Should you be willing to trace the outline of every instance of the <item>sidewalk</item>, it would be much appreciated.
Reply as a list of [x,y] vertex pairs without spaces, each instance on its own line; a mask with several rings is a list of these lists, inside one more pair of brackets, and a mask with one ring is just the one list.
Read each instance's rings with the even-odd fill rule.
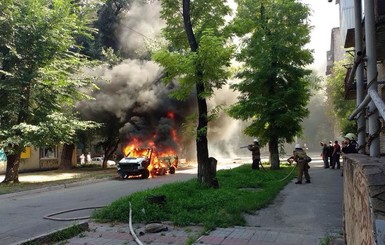
[[[200,237],[203,228],[198,226],[176,227],[168,223],[163,223],[169,230],[156,233],[144,233],[144,224],[133,224],[134,230],[140,241],[144,244],[160,245],[173,244],[218,245],[232,244],[237,245],[292,245],[309,245],[328,244],[343,244],[342,203],[343,190],[341,172],[340,170],[324,169],[320,160],[314,159],[311,165],[310,174],[312,178],[312,184],[294,185],[295,179],[284,188],[273,203],[266,208],[258,211],[254,214],[244,215],[248,226],[242,227],[218,228]],[[88,221],[89,231],[85,232],[78,236],[68,240],[68,245],[115,244],[135,245],[134,237],[130,234],[128,224],[100,224]]]
[[282,190],[273,203],[266,208],[262,209],[251,215],[245,215],[248,227],[235,227],[222,229],[217,229],[199,239],[195,244],[205,245],[224,244],[245,244],[250,245],[254,244],[285,245],[318,245],[322,242],[330,241],[330,244],[344,244],[343,239],[342,207],[343,201],[343,179],[341,176],[341,170],[335,169],[323,169],[323,165],[320,160],[311,163],[310,175],[312,183],[299,185],[294,184],[295,180],[290,183]]

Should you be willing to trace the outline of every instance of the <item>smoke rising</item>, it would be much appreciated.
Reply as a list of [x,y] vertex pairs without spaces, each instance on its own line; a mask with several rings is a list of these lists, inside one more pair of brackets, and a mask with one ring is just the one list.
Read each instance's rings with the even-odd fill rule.
[[[195,138],[182,130],[182,124],[186,122],[187,116],[197,112],[195,95],[185,101],[176,101],[168,96],[174,85],[166,86],[159,82],[162,72],[162,68],[154,62],[137,58],[123,60],[120,64],[110,68],[103,66],[95,71],[96,75],[104,80],[97,83],[100,89],[92,92],[94,100],[84,101],[78,104],[78,108],[84,118],[104,122],[114,120],[118,121],[121,142],[128,142],[135,138],[139,139],[145,146],[150,141],[155,142],[156,146],[163,149],[170,147],[174,148],[182,158],[194,159],[196,157]],[[119,39],[122,50],[130,57],[137,57],[137,51],[143,49],[146,40],[153,38],[160,33],[163,24],[159,17],[160,3],[146,4],[147,5],[134,4],[126,14],[119,28]],[[222,111],[214,121],[210,121],[208,133],[210,155],[217,158],[226,157],[234,157],[244,153],[250,155],[248,151],[239,150],[239,146],[251,143],[251,139],[243,135],[242,131],[244,123],[232,119]],[[215,96],[208,101],[209,111],[219,105],[229,106],[236,101],[236,94],[226,85],[224,88],[215,92]],[[173,131],[177,134],[179,139],[173,138]],[[173,119],[168,116],[169,112],[173,112]]]

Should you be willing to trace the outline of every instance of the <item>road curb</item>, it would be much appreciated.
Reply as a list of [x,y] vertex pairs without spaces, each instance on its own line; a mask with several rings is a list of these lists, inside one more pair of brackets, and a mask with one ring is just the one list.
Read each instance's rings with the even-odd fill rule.
[[[40,235],[20,242],[12,244],[10,245],[26,245],[51,244],[55,242],[59,242],[57,239],[57,235],[71,228],[75,227],[79,229],[79,234],[85,231],[89,231],[89,225],[88,221],[84,221],[61,229],[56,230],[52,232]],[[62,241],[63,240],[66,240],[71,238],[75,236],[73,234],[69,237],[63,237]]]
[[28,194],[34,194],[48,191],[52,191],[62,189],[80,186],[83,185],[91,184],[106,181],[112,179],[112,178],[108,177],[110,178],[90,179],[92,180],[76,181],[71,183],[67,183],[55,185],[53,186],[45,187],[29,190],[24,191],[16,192],[0,195],[0,200],[4,198],[9,198],[22,196]]

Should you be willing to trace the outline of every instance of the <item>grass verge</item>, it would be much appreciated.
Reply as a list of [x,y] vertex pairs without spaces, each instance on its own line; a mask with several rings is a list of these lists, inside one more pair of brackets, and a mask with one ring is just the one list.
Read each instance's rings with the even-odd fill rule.
[[[201,224],[207,229],[212,229],[216,227],[227,227],[237,225],[243,225],[246,223],[241,213],[251,213],[271,203],[272,201],[280,191],[292,178],[285,178],[291,171],[293,167],[284,166],[279,170],[271,170],[265,167],[266,171],[262,170],[256,171],[251,171],[251,165],[247,164],[236,168],[227,170],[218,170],[217,177],[220,185],[220,189],[207,188],[203,185],[198,183],[196,179],[188,181],[164,185],[160,187],[142,192],[138,192],[126,197],[120,198],[105,208],[95,211],[93,217],[96,221],[107,222],[117,221],[122,222],[128,222],[129,204],[131,201],[132,209],[132,216],[133,222],[139,222],[172,221],[175,225],[186,226],[192,224]],[[163,204],[154,204],[149,202],[149,198],[155,196],[165,196],[166,200]]]
[[[41,237],[25,242],[21,243],[21,245],[38,245],[42,244],[49,245],[57,244],[59,243],[58,242],[62,242],[78,235],[89,229],[88,224],[89,223],[85,223],[77,225],[73,225],[69,227],[53,233],[46,236]],[[65,243],[60,243],[58,244],[63,244]]]

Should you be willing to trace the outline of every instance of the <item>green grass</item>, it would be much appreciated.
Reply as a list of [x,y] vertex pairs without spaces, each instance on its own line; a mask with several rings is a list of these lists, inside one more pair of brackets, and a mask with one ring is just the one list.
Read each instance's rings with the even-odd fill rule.
[[73,225],[69,227],[53,233],[47,236],[40,238],[36,239],[32,241],[22,243],[22,245],[35,245],[44,244],[48,245],[53,244],[65,244],[63,243],[58,243],[66,240],[76,236],[82,233],[86,230],[88,230],[88,225]]
[[[129,216],[129,202],[131,202],[132,208],[132,216],[133,222],[173,221],[175,225],[186,226],[192,224],[203,224],[205,228],[210,229],[217,227],[227,227],[235,225],[244,225],[245,221],[242,216],[242,213],[251,213],[271,203],[272,201],[280,191],[292,178],[283,179],[289,174],[293,167],[282,166],[280,170],[273,171],[265,167],[266,171],[261,170],[257,171],[251,171],[251,165],[247,164],[234,169],[226,170],[218,170],[217,175],[220,187],[219,189],[208,188],[203,185],[198,183],[196,179],[184,182],[169,184],[153,189],[136,193],[126,197],[120,198],[107,207],[94,212],[93,218],[102,222],[109,222],[113,221],[128,222]],[[149,203],[147,198],[156,195],[162,195],[166,196],[166,202],[164,206]]]

